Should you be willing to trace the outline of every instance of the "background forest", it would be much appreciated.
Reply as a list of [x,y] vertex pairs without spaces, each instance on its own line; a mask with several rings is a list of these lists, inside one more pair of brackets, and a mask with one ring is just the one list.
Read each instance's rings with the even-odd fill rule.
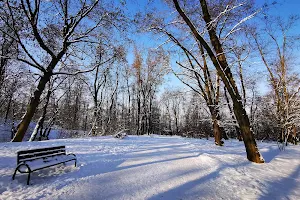
[[[195,1],[179,1],[180,7],[177,1],[113,1],[65,0],[37,1],[14,0],[0,2],[0,116],[2,127],[1,141],[44,140],[53,137],[59,138],[110,135],[122,131],[135,135],[152,134],[176,135],[199,138],[214,137],[217,145],[223,145],[222,139],[235,138],[244,139],[240,129],[243,122],[239,116],[238,108],[245,111],[241,116],[248,116],[251,131],[257,140],[285,140],[292,136],[291,142],[295,143],[295,136],[299,137],[300,123],[299,26],[299,17],[295,15],[274,15],[274,11],[288,1],[267,1],[263,4],[253,1],[227,0]],[[223,68],[225,76],[215,67],[218,62],[221,67],[226,54],[226,67]],[[206,48],[197,35],[207,41],[211,41]],[[210,46],[217,58],[216,64],[210,52]],[[205,7],[211,15],[205,16]],[[215,35],[218,40],[216,44],[212,38]],[[220,44],[221,50],[214,45]]]

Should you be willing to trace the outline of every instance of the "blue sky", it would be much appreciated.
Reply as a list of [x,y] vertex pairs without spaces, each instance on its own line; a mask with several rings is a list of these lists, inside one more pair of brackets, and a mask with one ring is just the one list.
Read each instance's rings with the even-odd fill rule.
[[[284,17],[288,14],[295,14],[299,15],[300,13],[299,8],[300,10],[300,1],[298,0],[279,0],[278,2],[277,0],[278,6],[274,6],[270,11],[271,13],[275,15],[279,15],[283,17]],[[260,0],[256,0],[257,3],[260,4],[265,1]]]

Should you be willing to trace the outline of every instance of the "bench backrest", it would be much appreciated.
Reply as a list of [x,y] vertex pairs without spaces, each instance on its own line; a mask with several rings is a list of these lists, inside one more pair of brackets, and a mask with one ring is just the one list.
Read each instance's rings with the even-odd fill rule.
[[64,155],[66,154],[66,150],[65,146],[57,146],[53,147],[41,148],[36,149],[24,150],[17,152],[17,164],[22,163],[20,162],[30,161],[43,158],[56,156],[59,155]]

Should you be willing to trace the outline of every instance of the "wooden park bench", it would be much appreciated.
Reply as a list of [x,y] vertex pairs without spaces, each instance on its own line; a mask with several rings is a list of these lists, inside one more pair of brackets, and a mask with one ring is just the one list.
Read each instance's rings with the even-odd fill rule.
[[14,180],[17,172],[18,171],[21,173],[28,173],[27,184],[28,186],[29,184],[30,178],[30,174],[35,171],[53,166],[65,163],[71,161],[75,161],[75,168],[77,162],[76,155],[74,154],[66,154],[66,150],[65,146],[57,146],[53,147],[41,148],[35,149],[25,150],[17,152],[17,166],[14,172],[12,179]]

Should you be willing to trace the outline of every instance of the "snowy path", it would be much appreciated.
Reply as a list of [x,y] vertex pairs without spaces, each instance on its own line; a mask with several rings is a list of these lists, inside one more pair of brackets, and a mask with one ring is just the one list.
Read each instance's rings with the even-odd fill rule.
[[[89,139],[55,140],[31,143],[27,142],[19,144],[13,143],[0,143],[0,199],[109,199],[206,199],[300,199],[300,146],[289,146],[285,152],[278,152],[276,144],[272,143],[259,143],[260,149],[268,163],[262,164],[256,164],[248,162],[245,157],[243,144],[234,140],[225,142],[226,147],[216,147],[212,141],[174,137],[163,137],[131,136],[121,141],[110,137],[102,137]],[[68,151],[77,154],[79,164],[76,169],[72,165],[49,168],[33,173],[30,186],[26,186],[26,175],[18,174],[15,181],[11,181],[11,176],[15,167],[16,152],[24,149],[51,146],[66,145]]]

